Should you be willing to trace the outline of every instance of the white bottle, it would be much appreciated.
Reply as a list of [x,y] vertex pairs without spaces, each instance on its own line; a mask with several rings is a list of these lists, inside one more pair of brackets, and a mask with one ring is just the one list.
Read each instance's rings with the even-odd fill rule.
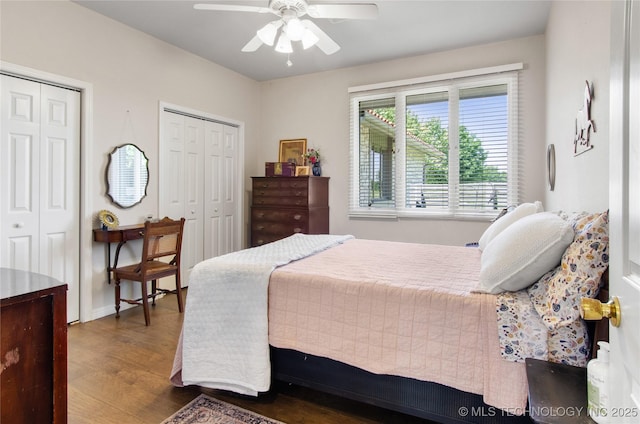
[[602,341],[598,343],[599,348],[595,359],[590,360],[587,365],[587,387],[588,409],[588,414],[597,424],[603,424],[608,422],[608,415],[610,406],[608,389],[609,381],[609,343]]

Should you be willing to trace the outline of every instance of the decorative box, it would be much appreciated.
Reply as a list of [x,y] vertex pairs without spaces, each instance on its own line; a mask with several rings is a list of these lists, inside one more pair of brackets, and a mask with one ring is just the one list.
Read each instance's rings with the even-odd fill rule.
[[265,162],[265,176],[270,177],[276,177],[281,176],[290,177],[295,176],[296,167],[296,163],[280,162]]

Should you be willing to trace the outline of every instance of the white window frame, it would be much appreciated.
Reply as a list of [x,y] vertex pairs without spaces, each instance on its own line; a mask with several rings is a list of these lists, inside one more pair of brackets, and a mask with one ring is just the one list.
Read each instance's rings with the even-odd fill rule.
[[[456,186],[458,178],[457,162],[449,166],[450,181],[456,181],[450,185],[448,209],[410,208],[405,206],[405,124],[404,113],[396,113],[395,132],[396,138],[394,191],[395,207],[384,208],[360,206],[360,170],[359,143],[360,139],[359,108],[361,102],[376,99],[395,97],[395,106],[397,111],[405,111],[405,98],[412,94],[443,90],[451,91],[478,86],[479,81],[485,85],[507,84],[508,94],[507,110],[509,115],[508,136],[508,188],[507,201],[509,205],[519,203],[519,173],[518,166],[519,134],[518,83],[517,72],[523,69],[523,63],[506,65],[383,83],[349,88],[350,104],[350,171],[349,218],[423,218],[489,220],[495,218],[498,212],[466,211],[458,209],[458,191]],[[449,104],[450,122],[458,122],[458,104],[457,98]],[[456,148],[457,136],[450,137],[450,148]],[[449,125],[449,133],[458,131],[457,125]]]

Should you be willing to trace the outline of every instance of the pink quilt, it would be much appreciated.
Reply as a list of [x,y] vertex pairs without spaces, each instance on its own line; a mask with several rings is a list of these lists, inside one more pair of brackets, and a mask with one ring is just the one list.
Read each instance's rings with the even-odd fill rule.
[[527,385],[524,364],[507,361],[501,358],[496,320],[495,295],[472,293],[478,282],[481,252],[474,248],[353,239],[335,247],[276,269],[271,276],[269,286],[269,343],[275,347],[291,349],[340,361],[372,372],[396,375],[440,383],[460,390],[483,395],[485,403],[518,415],[525,413],[527,398]]

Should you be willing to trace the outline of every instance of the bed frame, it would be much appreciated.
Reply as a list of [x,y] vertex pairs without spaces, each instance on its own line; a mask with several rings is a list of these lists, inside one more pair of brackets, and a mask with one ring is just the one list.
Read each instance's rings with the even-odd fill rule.
[[[532,423],[528,415],[514,416],[484,403],[481,395],[465,392],[436,383],[389,375],[379,375],[330,359],[311,355],[292,350],[276,348],[271,346],[272,378],[339,396],[441,423],[476,423],[480,424],[517,423]],[[608,340],[608,321],[603,320],[588,324],[593,347],[596,340]],[[605,303],[608,299],[608,271],[602,276],[602,286],[598,298]]]
[[[271,347],[272,377],[283,382],[295,384],[339,396],[441,423],[477,423],[481,424],[498,423],[532,423],[527,416],[502,416],[502,411],[483,402],[482,396],[465,392],[435,383],[389,375],[377,375],[340,362],[291,350]],[[468,412],[466,416],[459,410],[464,407]]]

